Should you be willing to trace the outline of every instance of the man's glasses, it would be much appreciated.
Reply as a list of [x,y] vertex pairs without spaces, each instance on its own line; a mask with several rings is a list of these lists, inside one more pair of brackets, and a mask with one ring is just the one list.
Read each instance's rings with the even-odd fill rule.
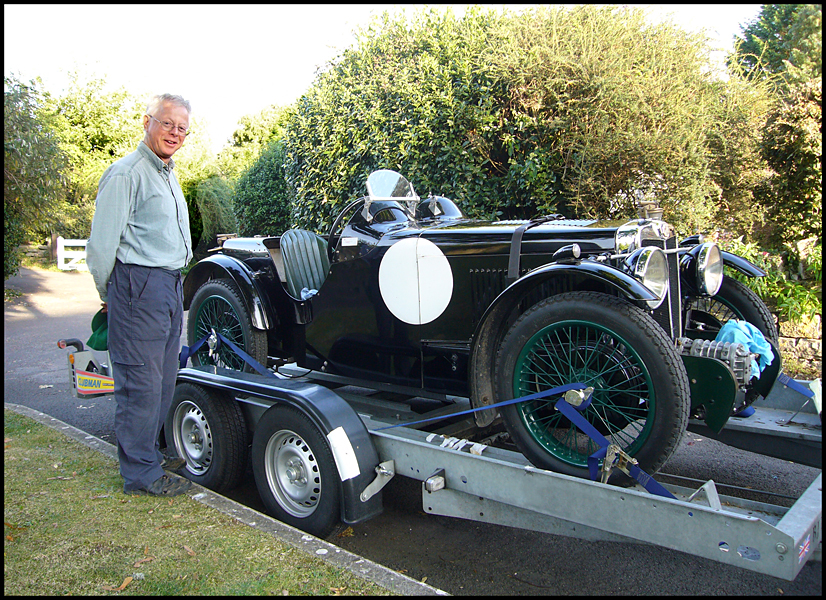
[[161,121],[151,115],[147,115],[152,119],[156,121],[160,124],[164,131],[170,132],[174,131],[184,137],[188,136],[190,132],[188,128],[183,127],[179,126],[175,126],[174,123],[165,120]]

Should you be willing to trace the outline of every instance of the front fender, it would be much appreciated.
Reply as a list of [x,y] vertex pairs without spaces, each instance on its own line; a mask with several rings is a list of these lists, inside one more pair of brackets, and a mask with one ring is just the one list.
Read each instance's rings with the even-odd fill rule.
[[486,324],[496,315],[500,314],[503,306],[509,309],[515,306],[528,292],[544,282],[556,278],[563,277],[577,282],[576,289],[591,289],[595,286],[613,291],[642,308],[647,308],[645,302],[658,299],[656,295],[635,278],[609,265],[592,261],[578,261],[576,262],[556,263],[542,266],[532,270],[517,280],[500,293],[487,309],[476,328],[474,339],[478,338]]
[[763,277],[767,275],[765,271],[748,260],[735,254],[721,250],[721,254],[724,262],[724,265],[733,268],[750,277]]
[[[525,297],[540,284],[556,278],[565,278],[571,281],[571,289],[595,289],[614,293],[645,309],[647,301],[657,299],[655,294],[636,279],[609,265],[592,261],[576,261],[541,266],[529,272],[506,288],[488,307],[476,328],[472,340],[469,370],[474,375],[470,377],[470,398],[474,408],[482,407],[493,403],[493,377],[496,353],[504,336],[509,317]],[[484,427],[492,423],[497,413],[493,410],[485,410],[473,413],[478,427]]]
[[274,321],[271,317],[269,304],[259,290],[254,278],[252,270],[243,262],[235,258],[220,254],[216,254],[200,261],[189,271],[183,283],[184,305],[184,310],[189,310],[192,297],[205,282],[214,279],[230,279],[234,281],[240,291],[253,326],[257,329],[268,330],[274,326]]

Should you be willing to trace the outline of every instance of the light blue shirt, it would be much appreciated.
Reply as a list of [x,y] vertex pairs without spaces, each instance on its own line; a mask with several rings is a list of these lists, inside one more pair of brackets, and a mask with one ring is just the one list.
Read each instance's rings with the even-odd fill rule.
[[187,206],[181,188],[173,171],[175,162],[164,163],[142,140],[136,151],[117,161],[104,172],[99,184],[91,233],[86,249],[86,261],[102,301],[107,303],[107,285],[117,259],[124,263],[175,270],[185,267],[193,256]]

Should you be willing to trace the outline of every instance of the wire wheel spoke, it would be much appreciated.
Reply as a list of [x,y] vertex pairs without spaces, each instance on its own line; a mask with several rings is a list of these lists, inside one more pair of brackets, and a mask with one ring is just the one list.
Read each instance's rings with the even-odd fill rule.
[[689,305],[692,320],[699,318],[703,321],[707,321],[699,315],[705,315],[715,321],[717,327],[721,327],[727,322],[732,319],[738,319],[742,317],[739,314],[726,304],[717,299],[713,298],[698,297],[692,299]]
[[[211,334],[212,329],[219,333],[242,349],[244,349],[244,338],[240,320],[232,306],[228,301],[220,296],[216,295],[208,298],[203,302],[197,313],[196,336],[198,340]],[[217,365],[237,370],[243,369],[244,364],[242,359],[226,344],[221,344],[213,359]],[[202,365],[209,360],[208,349],[203,349],[198,352]]]
[[[631,453],[638,449],[650,432],[649,423],[654,404],[653,385],[645,365],[632,347],[611,330],[595,323],[570,321],[550,325],[537,332],[522,349],[514,376],[514,391],[522,396],[539,392],[567,383],[578,382],[594,387],[591,404],[582,414],[601,434]],[[580,431],[573,423],[554,408],[556,398],[546,401],[532,401],[517,406],[522,420],[533,438],[552,454],[573,464],[585,465],[588,457],[599,449],[599,444]]]

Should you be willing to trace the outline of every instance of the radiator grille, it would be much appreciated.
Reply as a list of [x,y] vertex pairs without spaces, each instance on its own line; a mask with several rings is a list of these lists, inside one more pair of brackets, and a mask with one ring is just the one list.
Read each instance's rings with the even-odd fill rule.
[[[682,320],[681,297],[678,258],[677,253],[668,253],[667,257],[669,272],[669,290],[667,298],[653,313],[654,318],[669,335],[674,340],[682,335]],[[677,240],[675,236],[664,240],[645,240],[643,246],[655,246],[665,250],[673,250],[677,248]]]

